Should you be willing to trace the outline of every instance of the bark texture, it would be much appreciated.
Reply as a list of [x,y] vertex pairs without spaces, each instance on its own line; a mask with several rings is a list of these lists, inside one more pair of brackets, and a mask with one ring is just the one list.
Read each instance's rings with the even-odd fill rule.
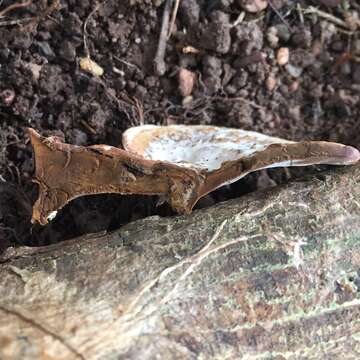
[[152,217],[132,223],[111,234],[96,234],[48,247],[9,249],[2,255],[0,267],[0,359],[311,359],[356,359],[360,357],[360,166],[339,169],[292,183],[285,187],[258,193],[195,212],[190,215],[167,218]]

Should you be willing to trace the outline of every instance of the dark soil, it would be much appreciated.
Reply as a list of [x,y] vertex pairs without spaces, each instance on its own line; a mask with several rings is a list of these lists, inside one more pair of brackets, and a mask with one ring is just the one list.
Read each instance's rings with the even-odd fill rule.
[[[0,249],[12,244],[38,245],[63,240],[85,233],[114,229],[129,221],[154,214],[172,215],[167,206],[156,207],[157,198],[109,195],[78,198],[63,209],[54,221],[46,227],[32,226],[30,222],[31,206],[37,195],[37,186],[31,182],[33,170],[32,151],[24,131],[29,125],[45,135],[58,135],[68,142],[79,145],[102,143],[119,146],[124,129],[141,123],[161,124],[207,124],[248,129],[295,140],[310,139],[336,141],[360,147],[360,33],[356,19],[360,11],[357,1],[344,0],[341,5],[332,8],[322,5],[318,8],[345,22],[345,26],[341,27],[313,14],[307,15],[303,10],[320,3],[315,1],[273,0],[265,11],[253,14],[247,12],[242,22],[234,26],[241,12],[241,0],[182,0],[173,33],[166,46],[165,73],[160,77],[155,70],[154,62],[164,5],[162,0],[109,0],[102,2],[87,0],[38,0],[27,6],[9,12],[0,19],[0,213]],[[303,172],[299,170],[278,169],[251,176],[202,200],[198,206],[210,206],[215,202],[286,181]],[[178,73],[181,67],[196,73],[196,84],[190,98],[183,99],[179,88]],[[98,78],[80,69],[78,60],[87,55],[104,69],[104,75]],[[290,52],[289,64],[282,66],[277,65],[276,55],[279,47],[288,47]],[[0,1],[0,12],[14,1]],[[84,22],[87,26],[84,46]]]

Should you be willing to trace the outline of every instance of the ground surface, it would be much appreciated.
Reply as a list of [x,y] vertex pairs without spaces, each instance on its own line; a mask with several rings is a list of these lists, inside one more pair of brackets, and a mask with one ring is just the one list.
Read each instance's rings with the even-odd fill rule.
[[[170,211],[165,207],[155,207],[155,199],[109,195],[76,200],[62,211],[54,222],[45,228],[31,227],[29,221],[32,203],[36,197],[36,186],[30,182],[33,170],[32,153],[24,133],[26,127],[31,126],[43,134],[60,136],[69,142],[81,145],[99,143],[119,145],[123,130],[142,123],[169,124],[180,123],[221,125],[254,130],[295,140],[310,139],[337,141],[356,146],[360,145],[360,124],[358,120],[360,109],[360,41],[357,18],[360,7],[356,1],[344,1],[336,7],[325,6],[338,1],[309,1],[273,0],[265,11],[241,15],[241,0],[182,0],[172,36],[167,44],[164,75],[158,75],[153,66],[164,8],[162,0],[96,1],[47,1],[41,0],[7,13],[0,20],[0,176],[5,182],[0,181],[0,250],[10,243],[45,244],[85,233],[117,228],[128,221],[156,213],[166,216]],[[284,182],[291,174],[284,169],[259,176],[253,176],[204,200],[202,207],[270,184]],[[196,81],[190,97],[183,97],[179,88],[179,71],[183,67],[195,73]],[[79,68],[79,59],[87,55],[104,69],[103,77],[95,77]],[[279,65],[278,50],[282,47],[289,47],[289,64]],[[327,14],[328,18],[308,13],[313,5]],[[0,13],[13,1],[0,1]],[[341,22],[334,23],[329,14]]]

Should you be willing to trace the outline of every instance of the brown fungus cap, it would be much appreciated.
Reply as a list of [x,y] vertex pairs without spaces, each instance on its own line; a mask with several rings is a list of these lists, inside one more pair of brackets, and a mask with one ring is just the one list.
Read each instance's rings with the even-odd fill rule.
[[55,137],[45,138],[32,129],[28,129],[35,156],[35,172],[34,181],[39,184],[39,197],[34,205],[32,221],[45,224],[55,216],[57,211],[73,199],[80,196],[103,193],[162,195],[177,213],[189,213],[200,198],[215,189],[225,184],[231,183],[256,170],[273,167],[288,166],[300,166],[316,164],[327,164],[344,165],[356,163],[360,157],[358,150],[341,144],[326,142],[295,142],[267,136],[254,132],[224,128],[201,126],[176,126],[160,127],[148,125],[129,129],[124,133],[123,142],[125,150],[106,145],[78,146],[63,143]]
[[317,164],[346,165],[353,164],[360,160],[360,152],[353,147],[331,142],[315,141],[295,142],[265,135],[255,132],[228,128],[204,126],[187,126],[183,125],[163,126],[145,125],[128,129],[123,135],[124,149],[146,159],[152,160],[156,159],[186,168],[190,168],[202,175],[204,179],[198,189],[198,196],[194,204],[201,197],[223,185],[233,183],[251,172],[267,168],[295,166],[304,166]]
[[57,138],[53,137],[45,138],[32,129],[28,129],[35,156],[35,175],[33,181],[39,185],[39,196],[33,207],[32,222],[38,222],[43,225],[56,216],[56,212],[73,199],[81,196],[104,193],[163,195],[175,210],[179,212],[187,212],[188,207],[187,203],[197,192],[199,177],[194,171],[163,162],[147,160],[118,148],[106,145],[85,146],[76,146],[63,143]]

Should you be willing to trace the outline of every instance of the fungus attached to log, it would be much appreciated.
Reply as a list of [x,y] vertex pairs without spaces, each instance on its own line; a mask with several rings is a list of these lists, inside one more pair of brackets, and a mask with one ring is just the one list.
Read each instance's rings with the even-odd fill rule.
[[174,126],[162,127],[147,125],[128,129],[123,136],[124,150],[106,145],[98,145],[85,147],[66,144],[53,137],[45,138],[29,128],[30,139],[34,149],[36,168],[34,181],[40,185],[39,197],[34,206],[32,221],[46,224],[60,208],[76,197],[93,194],[104,193],[163,195],[174,210],[180,213],[189,213],[200,198],[223,185],[232,183],[254,171],[272,167],[303,166],[317,164],[347,165],[356,163],[360,158],[360,152],[354,148],[340,144],[320,141],[308,142],[294,142],[249,131],[205,126]]

